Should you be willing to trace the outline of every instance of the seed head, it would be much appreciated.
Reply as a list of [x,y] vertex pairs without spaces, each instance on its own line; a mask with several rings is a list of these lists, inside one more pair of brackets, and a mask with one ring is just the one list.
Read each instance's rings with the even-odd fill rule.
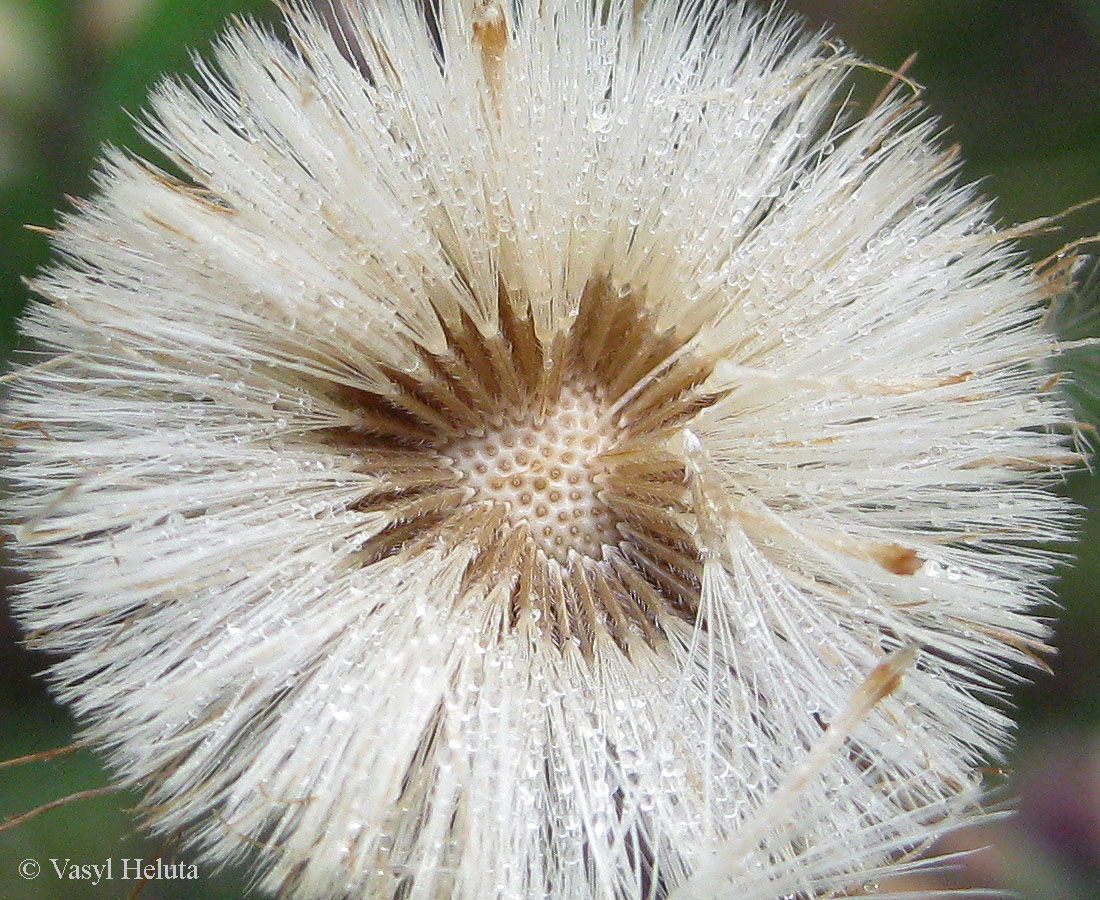
[[1078,458],[1065,441],[1070,419],[1042,367],[1052,348],[1040,322],[1051,288],[1028,270],[933,138],[935,127],[901,89],[858,116],[843,101],[850,56],[739,4],[562,0],[450,3],[428,17],[411,0],[343,6],[336,31],[299,3],[288,3],[289,44],[249,24],[232,28],[196,84],[168,81],[156,91],[146,134],[182,178],[114,150],[105,155],[97,196],[66,218],[23,328],[45,355],[17,373],[4,412],[14,490],[6,502],[31,580],[16,608],[35,645],[60,655],[50,679],[125,784],[143,788],[149,825],[185,835],[208,861],[253,855],[263,888],[293,898],[754,898],[848,894],[935,834],[973,794],[977,763],[1003,746],[1009,722],[993,701],[1042,647],[1044,627],[1027,613],[1043,597],[1052,559],[1038,544],[1066,539],[1071,511],[1044,484]]

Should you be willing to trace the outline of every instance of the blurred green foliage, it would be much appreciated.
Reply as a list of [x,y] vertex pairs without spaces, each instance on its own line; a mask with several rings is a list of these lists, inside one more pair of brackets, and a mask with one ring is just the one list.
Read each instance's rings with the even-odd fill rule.
[[[946,125],[945,139],[962,144],[967,178],[982,181],[1005,221],[1023,222],[1059,212],[1100,194],[1100,0],[802,0],[791,3],[814,23],[831,22],[833,34],[878,64],[897,68],[915,50],[920,54],[909,73],[925,86],[928,103]],[[265,0],[0,0],[0,357],[17,343],[13,321],[27,298],[21,280],[48,259],[48,240],[24,225],[52,226],[67,195],[88,194],[96,156],[105,142],[145,152],[133,126],[150,86],[164,73],[189,71],[189,48],[206,48],[230,13],[276,20],[273,5]],[[1076,564],[1065,572],[1058,597],[1064,608],[1058,633],[1057,675],[1019,693],[1026,742],[1100,727],[1100,612],[1094,590],[1100,582],[1100,559],[1094,550],[1100,537],[1100,482],[1082,474],[1066,487],[1089,509]],[[31,882],[17,877],[21,859],[73,858],[82,862],[173,854],[176,844],[148,841],[125,810],[136,798],[115,795],[76,802],[0,834],[0,900],[122,900],[135,885],[121,882],[67,886],[47,871]],[[62,745],[71,737],[71,721],[47,700],[33,673],[37,662],[18,650],[10,621],[0,632],[0,760]],[[66,758],[0,770],[0,820],[71,793],[107,784],[92,755],[82,752]],[[1068,900],[1100,895],[1087,864],[1076,869],[1050,849],[1030,868],[1062,872],[1026,889],[1035,900]],[[200,882],[151,882],[141,890],[144,900],[237,898],[244,892],[244,876],[203,871]],[[1100,208],[1092,205],[1063,218],[1060,232],[1036,236],[1027,249],[1038,259],[1075,237],[1100,234]],[[1078,366],[1083,397],[1100,397],[1100,367],[1085,361]],[[1040,854],[1038,842],[1020,852]]]
[[[145,108],[148,91],[164,73],[189,71],[192,50],[205,51],[233,13],[276,21],[274,5],[266,0],[204,0],[192,4],[170,0],[99,2],[92,0],[0,0],[0,356],[7,356],[16,342],[14,319],[28,297],[22,279],[43,265],[49,257],[48,240],[25,225],[52,227],[67,198],[92,192],[95,161],[105,143],[126,146],[148,155],[136,133],[135,120]],[[115,793],[66,805],[0,834],[0,899],[18,900],[124,900],[138,882],[65,883],[51,873],[49,858],[96,862],[109,858],[172,859],[178,842],[152,841],[140,833],[129,810],[138,798]],[[0,650],[0,760],[68,744],[74,727],[66,714],[49,702],[32,673],[38,662],[17,651],[10,623]],[[83,750],[69,757],[0,770],[0,821],[68,795],[108,784],[96,757]],[[157,881],[146,884],[139,895],[146,900],[236,898],[244,894],[245,877],[240,873],[220,875],[204,867],[199,881]],[[22,859],[36,859],[45,869],[36,880],[21,879],[16,868]]]

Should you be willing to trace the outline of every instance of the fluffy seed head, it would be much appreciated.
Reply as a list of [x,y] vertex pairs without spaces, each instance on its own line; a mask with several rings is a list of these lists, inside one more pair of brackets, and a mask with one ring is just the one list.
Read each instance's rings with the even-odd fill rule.
[[952,161],[903,90],[857,117],[843,103],[849,56],[740,5],[569,1],[445,3],[436,17],[401,1],[342,5],[339,29],[292,2],[287,43],[246,24],[230,31],[196,85],[168,81],[157,90],[146,134],[184,177],[110,151],[94,199],[67,216],[23,327],[45,356],[17,373],[4,413],[14,489],[7,503],[31,580],[17,613],[37,645],[61,655],[51,679],[125,783],[144,788],[150,825],[183,834],[211,861],[253,853],[264,888],[295,898],[764,898],[847,894],[933,834],[972,790],[977,762],[1002,747],[1009,722],[991,701],[1042,646],[1044,628],[1027,613],[1042,596],[1052,559],[1036,545],[1066,538],[1070,512],[1042,483],[1077,457],[1066,445],[1068,417],[1041,366],[1051,347],[1039,324],[1050,287],[1026,270],[973,191],[952,181]]

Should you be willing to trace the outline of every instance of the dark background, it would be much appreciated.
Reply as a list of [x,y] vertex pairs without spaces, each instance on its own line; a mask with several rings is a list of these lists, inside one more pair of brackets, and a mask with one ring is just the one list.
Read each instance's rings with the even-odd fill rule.
[[[1100,0],[800,0],[791,5],[868,59],[895,69],[915,50],[919,52],[909,74],[925,86],[927,102],[947,127],[946,140],[962,144],[967,178],[981,182],[1007,224],[1060,213],[1100,194]],[[204,50],[228,14],[244,12],[274,20],[271,3],[235,0],[0,0],[0,358],[16,343],[12,321],[27,298],[20,279],[47,260],[47,241],[24,224],[51,226],[66,197],[90,192],[89,172],[104,141],[144,150],[129,115],[141,111],[147,90],[162,73],[189,70],[188,47]],[[1083,900],[1100,897],[1100,611],[1095,588],[1100,582],[1100,560],[1094,550],[1100,529],[1100,482],[1083,472],[1064,486],[1088,510],[1075,562],[1061,573],[1054,673],[1017,693],[1021,724],[1018,747],[1005,769],[1011,790],[1020,795],[1017,819],[958,839],[954,845],[993,845],[947,879],[910,889],[992,883],[1015,889],[1029,900]],[[114,795],[71,803],[0,834],[0,900],[126,900],[134,883],[64,884],[49,870],[49,857],[96,863],[106,858],[172,856],[174,844],[144,839],[125,810],[134,798]],[[39,662],[21,651],[0,600],[0,760],[63,745],[71,738],[71,721],[46,698],[35,675]],[[67,794],[106,784],[93,755],[82,754],[0,770],[0,821]],[[245,876],[201,868],[199,882],[150,882],[140,893],[145,900],[230,900],[244,893]],[[1063,216],[1059,231],[1034,237],[1026,246],[1036,261],[1074,239],[1100,235],[1100,205]],[[1087,353],[1069,357],[1085,421],[1099,422],[1100,366]],[[20,880],[16,866],[24,858],[35,858],[46,868],[35,881]],[[866,72],[859,77],[864,96],[874,96],[886,77]],[[1075,336],[1094,326],[1084,314],[1063,326]],[[1091,283],[1082,295],[1082,309],[1095,308]],[[18,577],[5,566],[1,575],[8,584]]]

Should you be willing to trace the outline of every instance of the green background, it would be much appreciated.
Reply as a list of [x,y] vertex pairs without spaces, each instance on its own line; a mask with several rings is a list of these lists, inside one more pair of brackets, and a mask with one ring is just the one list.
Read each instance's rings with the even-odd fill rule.
[[[981,181],[1005,222],[1022,222],[1059,212],[1100,194],[1100,0],[804,0],[791,4],[815,23],[830,22],[834,35],[877,64],[897,68],[914,51],[920,53],[909,73],[926,87],[927,102],[947,126],[946,139],[963,145],[966,177]],[[13,320],[27,298],[21,279],[47,260],[47,240],[23,225],[51,226],[66,197],[90,192],[89,171],[105,141],[144,150],[130,115],[141,111],[146,91],[162,73],[189,70],[188,48],[205,48],[228,14],[244,12],[275,20],[270,3],[233,0],[0,0],[0,356],[15,344]],[[1100,528],[1100,482],[1082,473],[1064,487],[1088,509],[1076,561],[1061,574],[1054,674],[1018,692],[1022,737],[1009,769],[1011,789],[1021,795],[1018,819],[972,840],[995,845],[948,881],[955,887],[992,880],[1034,900],[1100,899],[1100,610],[1095,589],[1100,580],[1096,543]],[[133,883],[64,884],[47,869],[33,882],[18,878],[18,861],[33,857],[48,867],[48,857],[94,862],[107,858],[172,856],[174,845],[142,838],[125,810],[133,798],[116,795],[69,804],[0,835],[0,900],[125,900]],[[19,649],[17,633],[0,608],[0,760],[67,744],[72,724],[45,696],[34,674],[40,663]],[[93,756],[85,753],[0,771],[0,821],[56,798],[107,783]],[[145,900],[236,898],[243,893],[248,876],[201,869],[199,882],[152,882],[140,891]],[[1062,218],[1060,232],[1034,238],[1027,247],[1037,260],[1075,238],[1100,235],[1100,207],[1092,206]],[[1099,421],[1100,367],[1089,353],[1067,358],[1076,376],[1084,420]],[[1066,326],[1076,335],[1098,328],[1084,315]],[[1082,309],[1094,307],[1095,278],[1087,284]],[[867,74],[865,90],[875,92],[885,79]],[[18,578],[5,566],[5,583]]]

